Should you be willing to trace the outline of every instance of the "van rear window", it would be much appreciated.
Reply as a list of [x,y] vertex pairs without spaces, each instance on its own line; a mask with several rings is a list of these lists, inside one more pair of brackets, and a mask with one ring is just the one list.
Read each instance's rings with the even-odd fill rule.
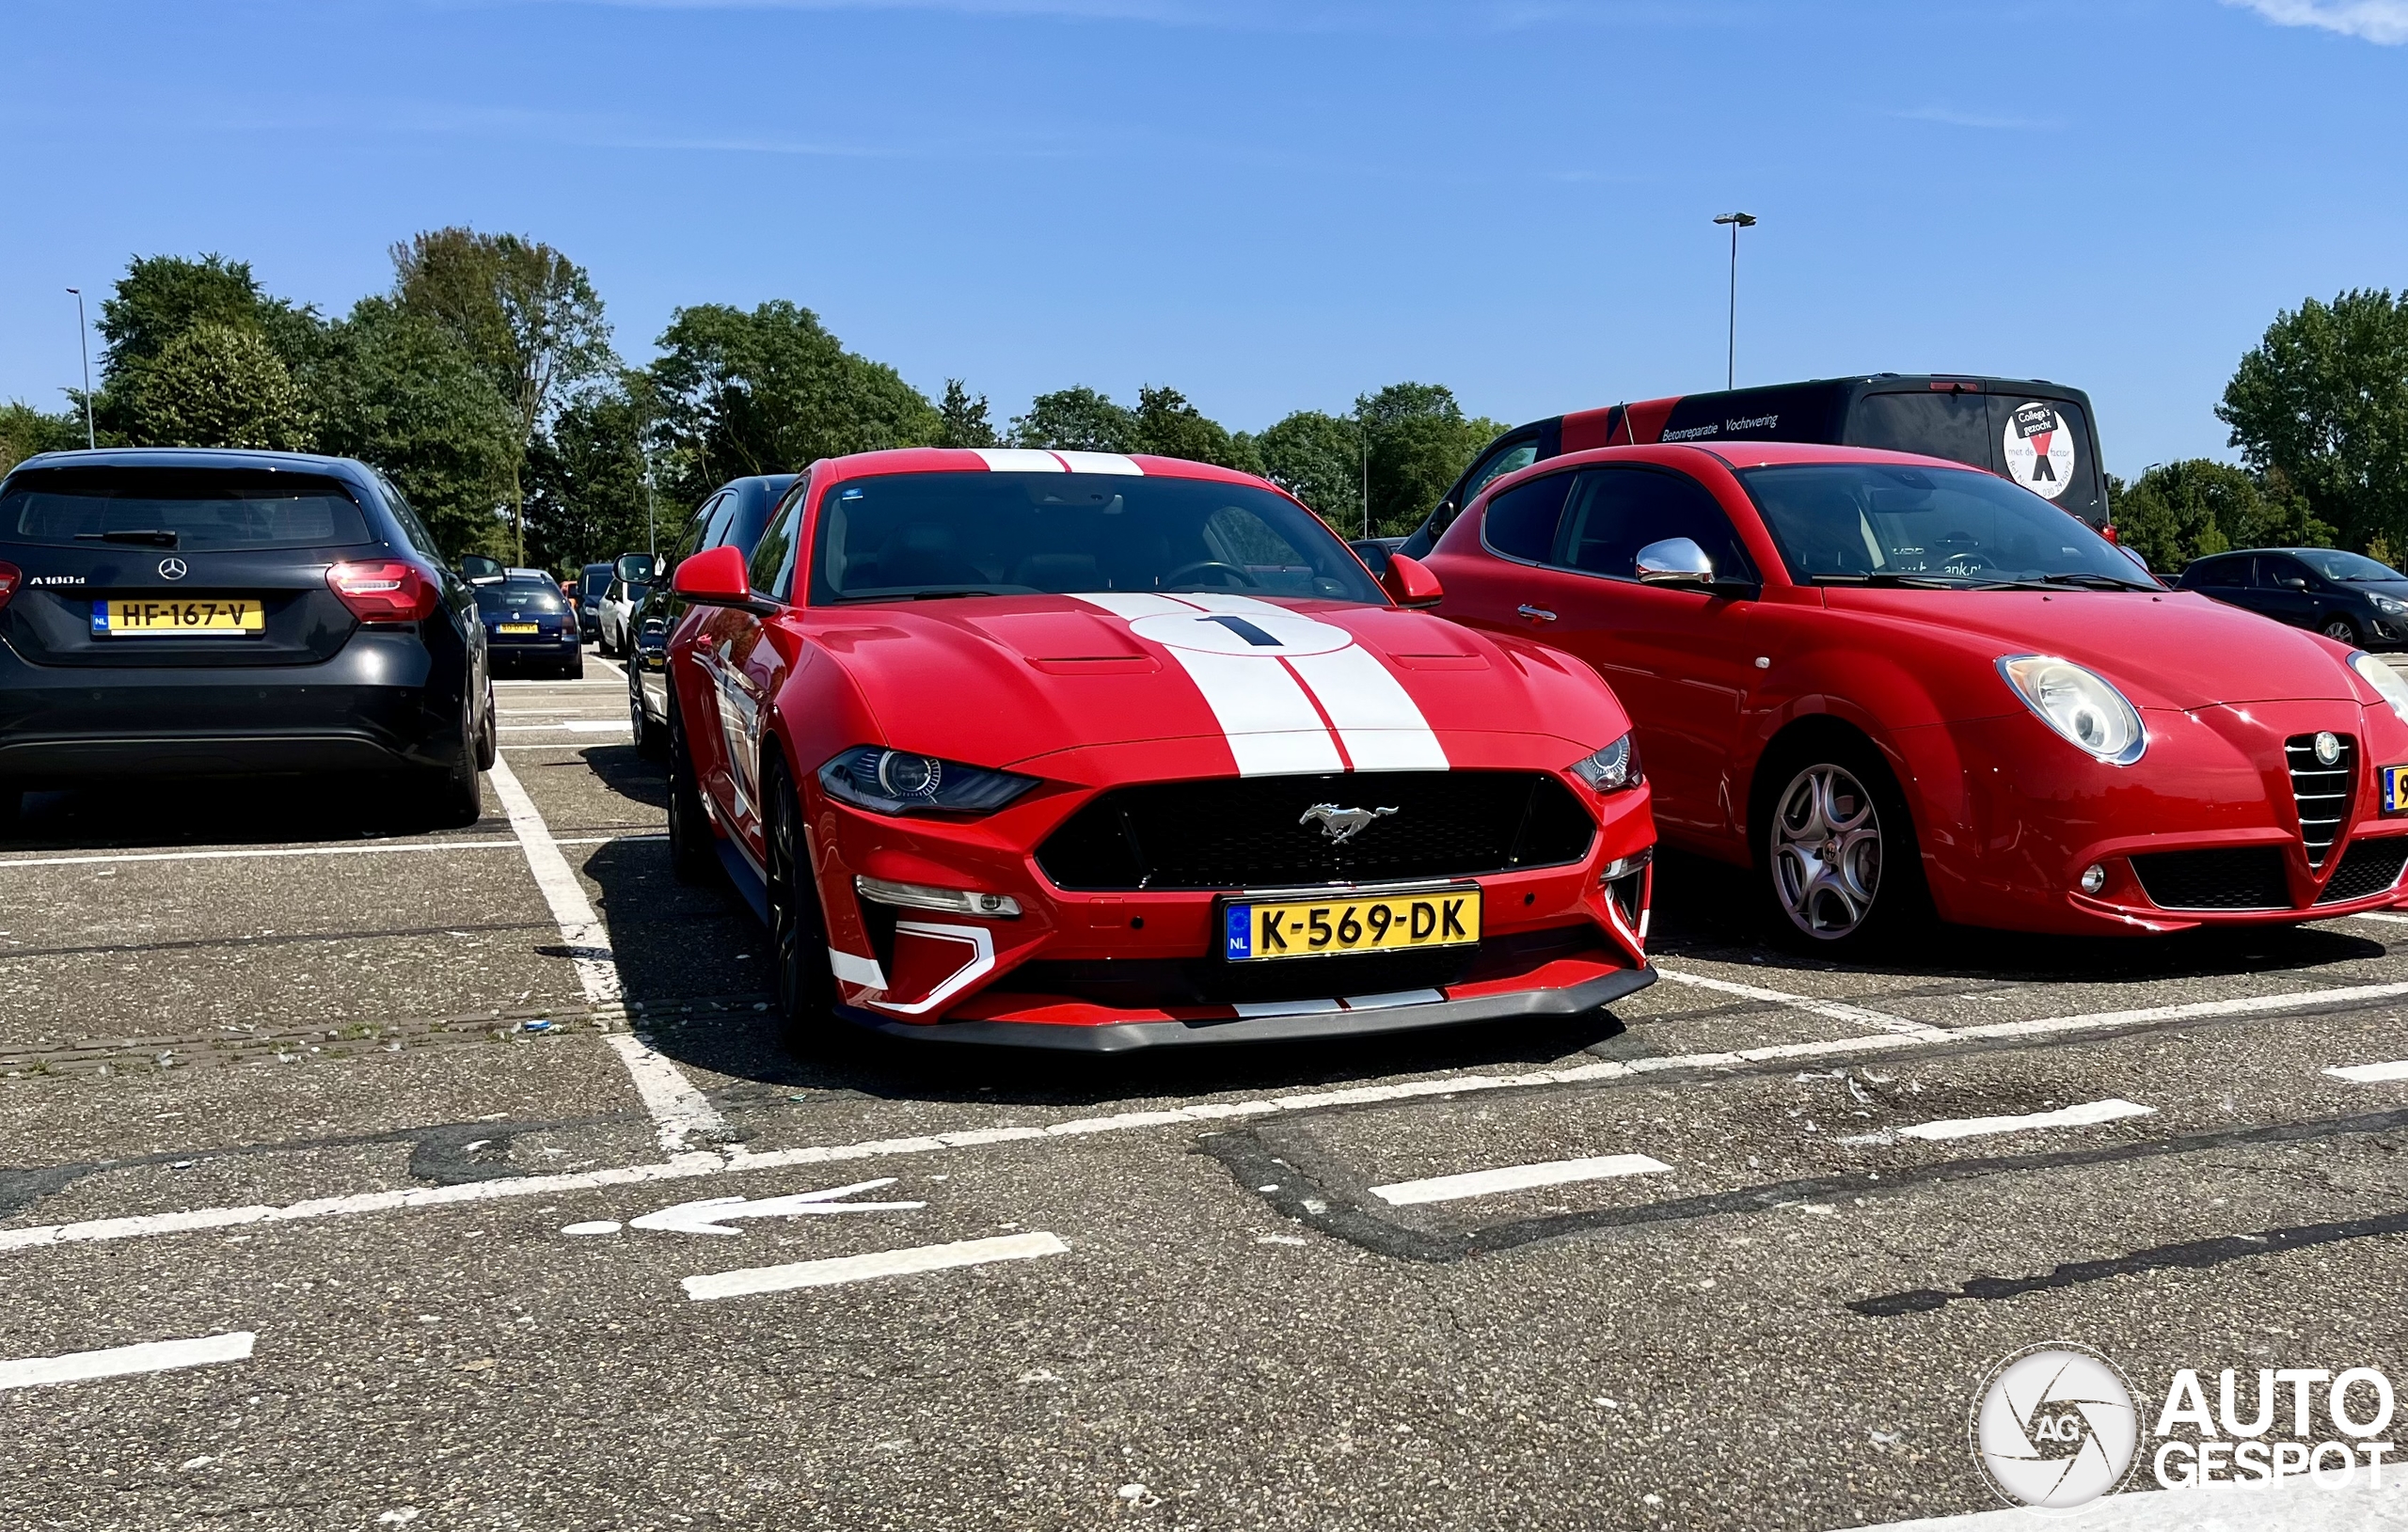
[[87,546],[129,543],[190,551],[231,551],[351,546],[372,541],[361,509],[342,482],[322,475],[249,469],[81,466],[24,470],[10,477],[0,498],[0,540],[46,545]]

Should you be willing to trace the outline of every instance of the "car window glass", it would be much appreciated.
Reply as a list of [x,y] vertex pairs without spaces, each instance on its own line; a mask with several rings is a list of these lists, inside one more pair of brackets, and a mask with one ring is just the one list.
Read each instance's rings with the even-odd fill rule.
[[1529,466],[1537,461],[1538,442],[1534,438],[1503,444],[1475,468],[1457,504],[1467,504],[1490,482],[1507,474]]
[[1972,392],[1928,391],[1916,393],[1870,394],[1860,400],[1849,414],[1846,431],[1846,444],[1941,457],[1996,472],[2001,461],[1992,435],[1988,397]]
[[1498,553],[1533,562],[1546,561],[1555,545],[1558,523],[1575,474],[1553,473],[1517,485],[1490,498],[1481,530],[1488,545]]
[[2403,579],[2401,574],[2389,566],[2368,558],[2337,549],[2319,549],[2300,555],[2301,561],[2327,579],[2347,582],[2395,582]]
[[417,550],[440,564],[444,562],[443,553],[430,531],[417,516],[389,477],[378,474],[377,483],[405,537]]
[[2249,561],[2245,559],[2223,559],[2198,561],[2185,571],[2180,582],[2187,587],[2226,589],[2240,586],[2246,583]]
[[1855,461],[1766,466],[1736,470],[1796,579],[1821,581],[1911,579],[1914,584],[1962,582],[1988,584],[2062,575],[2104,576],[2122,583],[2137,582],[2141,574],[2128,558],[2078,519],[1996,476],[1962,468],[1925,468]]
[[2302,572],[2290,566],[2288,561],[2261,556],[2255,560],[2255,574],[2251,585],[2259,590],[2283,590],[2282,580],[2299,577]]
[[701,544],[704,548],[717,547],[724,545],[728,540],[727,534],[740,503],[740,496],[732,490],[722,494],[714,504]]
[[74,466],[19,470],[8,478],[6,497],[0,497],[0,541],[72,547],[109,543],[192,551],[246,551],[361,545],[372,541],[360,506],[342,481],[313,474],[216,467]]
[[749,581],[753,592],[784,600],[790,586],[788,575],[792,546],[804,497],[797,496],[777,516],[756,543],[750,564]]
[[1718,576],[1748,580],[1754,572],[1735,531],[1709,491],[1687,475],[1635,467],[1590,469],[1576,475],[1560,523],[1559,536],[1549,562],[1622,578],[1636,578],[1635,555],[1649,545],[1671,539],[1688,539],[1706,553]]

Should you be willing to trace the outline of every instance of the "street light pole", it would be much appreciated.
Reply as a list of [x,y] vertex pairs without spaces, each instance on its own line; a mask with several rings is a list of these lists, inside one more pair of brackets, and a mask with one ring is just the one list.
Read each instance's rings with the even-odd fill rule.
[[77,297],[79,321],[79,344],[83,359],[83,399],[87,429],[87,449],[96,448],[96,436],[93,422],[88,355],[88,330],[83,295],[78,288],[67,288],[68,292]]
[[1758,220],[1751,214],[1741,211],[1714,217],[1715,225],[1728,225],[1731,230],[1729,308],[1726,358],[1726,390],[1735,386],[1735,290],[1737,237],[1740,229],[1755,225]]

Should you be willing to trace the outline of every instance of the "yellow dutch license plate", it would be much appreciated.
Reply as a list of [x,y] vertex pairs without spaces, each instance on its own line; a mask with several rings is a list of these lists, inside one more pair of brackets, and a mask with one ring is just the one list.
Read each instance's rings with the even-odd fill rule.
[[539,624],[531,623],[505,623],[498,624],[498,632],[502,635],[511,636],[534,635],[540,631]]
[[1230,901],[1224,906],[1225,957],[1230,961],[1258,961],[1323,956],[1476,945],[1481,935],[1481,892],[1476,885],[1420,892],[1335,898]]
[[96,636],[234,637],[261,634],[264,628],[263,602],[256,598],[212,597],[95,601],[91,608],[91,632]]

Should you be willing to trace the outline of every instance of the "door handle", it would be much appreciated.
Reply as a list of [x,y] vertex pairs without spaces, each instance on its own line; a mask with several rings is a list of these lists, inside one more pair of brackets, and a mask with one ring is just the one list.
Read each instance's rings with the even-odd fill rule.
[[1555,622],[1558,618],[1555,612],[1530,605],[1525,604],[1517,607],[1517,613],[1524,618],[1535,621]]

